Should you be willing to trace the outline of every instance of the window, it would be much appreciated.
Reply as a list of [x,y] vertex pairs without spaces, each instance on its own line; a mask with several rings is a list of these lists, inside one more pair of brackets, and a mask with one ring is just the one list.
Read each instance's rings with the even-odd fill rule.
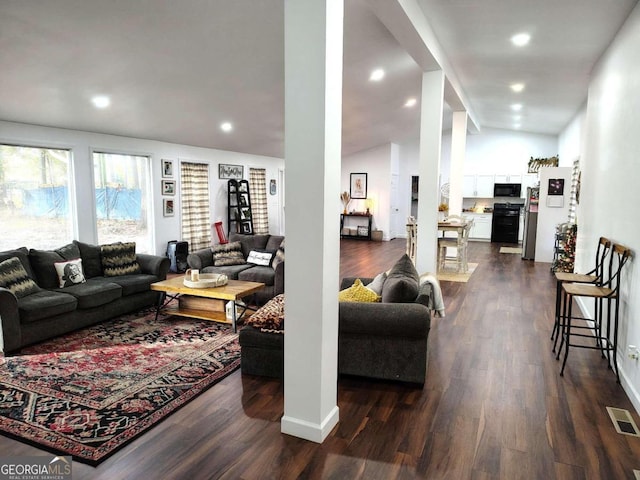
[[73,224],[70,213],[69,188],[69,178],[71,154],[69,150],[7,145],[0,145],[0,223],[3,227],[3,233],[0,237],[0,250],[14,249],[23,246],[40,249],[53,249],[70,242],[73,238]]
[[93,152],[94,174],[98,243],[101,244],[132,241],[136,242],[136,251],[142,253],[153,253],[151,229],[149,225],[150,199],[149,173],[150,161],[149,157],[101,152]]
[[194,251],[211,246],[210,209],[208,164],[181,162],[181,187],[182,219],[182,240],[189,242],[189,251]]

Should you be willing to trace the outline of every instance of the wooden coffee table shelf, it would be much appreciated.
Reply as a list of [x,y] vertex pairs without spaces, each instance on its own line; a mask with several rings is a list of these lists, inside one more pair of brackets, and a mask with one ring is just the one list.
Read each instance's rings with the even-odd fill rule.
[[[161,296],[158,302],[156,315],[160,312],[178,316],[182,316],[231,324],[235,333],[237,320],[245,315],[246,309],[239,317],[236,313],[236,302],[256,292],[264,287],[264,283],[229,280],[226,286],[207,288],[193,288],[185,286],[183,282],[183,277],[180,276],[152,284],[151,289],[166,294]],[[230,301],[234,303],[232,321],[226,318],[225,305]],[[165,302],[166,295],[171,299],[178,298],[178,305],[166,307]]]

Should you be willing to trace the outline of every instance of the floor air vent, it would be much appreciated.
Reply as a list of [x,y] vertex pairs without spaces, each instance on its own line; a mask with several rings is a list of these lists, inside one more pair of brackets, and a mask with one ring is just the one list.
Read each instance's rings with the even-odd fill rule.
[[640,437],[640,433],[631,415],[628,410],[611,407],[606,407],[615,428],[618,433],[633,436]]

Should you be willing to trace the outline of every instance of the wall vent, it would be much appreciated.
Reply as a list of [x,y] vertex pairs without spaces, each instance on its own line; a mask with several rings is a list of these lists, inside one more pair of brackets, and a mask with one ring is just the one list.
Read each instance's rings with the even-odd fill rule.
[[606,407],[615,428],[618,433],[631,436],[640,437],[640,433],[629,411],[624,409],[610,407]]

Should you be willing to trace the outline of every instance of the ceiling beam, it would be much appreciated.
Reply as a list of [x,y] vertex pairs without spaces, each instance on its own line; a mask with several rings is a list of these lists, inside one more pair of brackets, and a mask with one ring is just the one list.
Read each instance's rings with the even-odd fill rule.
[[366,0],[369,6],[379,19],[424,72],[442,69],[445,75],[445,101],[453,111],[466,111],[468,115],[468,132],[473,133],[478,133],[480,129],[479,124],[454,70],[443,51],[428,21],[416,0]]

